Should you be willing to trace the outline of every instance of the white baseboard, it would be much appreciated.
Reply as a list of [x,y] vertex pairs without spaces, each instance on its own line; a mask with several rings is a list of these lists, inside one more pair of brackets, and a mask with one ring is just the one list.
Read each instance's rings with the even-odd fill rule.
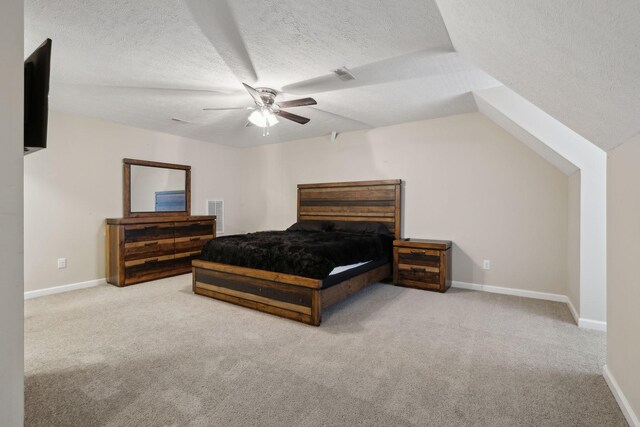
[[510,288],[494,286],[455,281],[452,281],[452,287],[494,293],[510,295],[545,300],[559,302],[565,302],[566,304],[568,298],[564,295],[525,290]]
[[102,285],[107,283],[105,279],[97,279],[93,280],[58,286],[38,290],[28,291],[24,292],[24,299],[30,299],[38,297],[66,292],[81,289]]
[[567,296],[567,305],[577,325],[581,324],[580,323],[580,320],[579,315],[577,311],[572,303],[572,301]]
[[578,324],[581,328],[594,330],[606,332],[607,330],[607,323],[602,321],[597,321],[588,319],[580,318]]
[[456,281],[452,281],[452,287],[463,289],[502,294],[550,301],[566,303],[578,326],[585,329],[589,329],[601,331],[606,331],[606,322],[580,318],[575,308],[568,297],[565,295],[548,293],[488,285]]
[[640,427],[640,420],[631,407],[624,394],[620,388],[617,382],[609,370],[606,364],[603,369],[603,374],[604,378],[622,411],[627,421],[631,427]]

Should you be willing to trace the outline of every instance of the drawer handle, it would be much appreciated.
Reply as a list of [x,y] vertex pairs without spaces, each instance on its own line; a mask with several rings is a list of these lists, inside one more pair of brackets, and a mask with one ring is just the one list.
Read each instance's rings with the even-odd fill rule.
[[190,241],[195,241],[193,242],[198,241],[202,239],[199,237],[193,237],[195,238],[191,238]]
[[410,253],[413,254],[420,254],[424,255],[425,253],[425,251],[419,250],[411,250]]
[[426,268],[415,267],[411,267],[411,271],[418,272],[426,272]]
[[158,245],[158,242],[148,242],[150,243],[145,243],[144,247],[145,246],[153,246]]
[[158,226],[156,225],[152,225],[150,226],[145,226],[144,228],[145,230],[158,228]]
[[147,260],[146,259],[145,264],[150,264],[159,262],[160,261],[156,258],[156,259]]

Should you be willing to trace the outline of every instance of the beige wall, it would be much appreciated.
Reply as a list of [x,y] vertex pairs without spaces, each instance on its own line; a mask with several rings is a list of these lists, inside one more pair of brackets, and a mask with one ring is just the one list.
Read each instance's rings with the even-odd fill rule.
[[640,253],[640,134],[623,145],[609,152],[608,175],[608,273],[607,296],[607,340],[608,356],[607,365],[612,375],[617,381],[621,389],[636,415],[640,417],[640,272],[638,265]]
[[10,427],[23,425],[23,232],[23,88],[23,2],[19,0],[1,0],[0,5],[0,261],[0,425]]
[[[243,220],[248,230],[281,229],[296,221],[296,184],[314,182],[400,178],[406,181],[404,192],[404,236],[454,240],[453,280],[560,294],[567,294],[568,177],[479,113],[468,114],[344,134],[334,143],[327,137],[264,146],[247,151],[243,195],[247,209]],[[491,271],[481,270],[482,259],[491,259]]]
[[[204,213],[204,199],[225,198],[226,233],[285,228],[296,220],[296,183],[396,178],[404,179],[404,236],[454,240],[454,280],[560,294],[567,294],[569,251],[567,243],[569,214],[567,177],[478,112],[469,114],[344,134],[333,144],[327,137],[245,149],[235,149],[52,111],[50,123],[50,149],[29,156],[25,164],[25,218],[28,225],[25,237],[26,272],[25,289],[31,290],[104,278],[104,218],[121,216],[121,160],[125,157],[189,164],[193,166],[193,213]],[[56,258],[68,258],[68,269],[57,269]],[[490,259],[493,267],[488,271],[480,269],[483,259]]]
[[[129,158],[187,164],[192,165],[192,214],[204,214],[206,198],[221,198],[225,200],[226,223],[224,231],[231,233],[244,231],[240,224],[241,212],[238,175],[241,150],[209,143],[124,126],[108,122],[51,111],[49,123],[49,148],[26,157],[25,162],[25,287],[26,291],[104,278],[104,218],[122,216],[122,158]],[[57,269],[56,259],[67,257],[67,269]]]
[[571,302],[579,317],[580,311],[580,209],[581,173],[578,171],[571,175],[568,180],[568,251],[567,255],[568,267],[567,295]]

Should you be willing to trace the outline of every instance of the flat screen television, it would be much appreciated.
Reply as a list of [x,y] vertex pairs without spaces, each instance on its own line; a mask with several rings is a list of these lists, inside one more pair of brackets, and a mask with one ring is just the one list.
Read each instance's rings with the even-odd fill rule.
[[48,39],[39,47],[25,60],[24,67],[24,155],[46,148],[47,144],[48,103],[50,72],[50,62],[52,41]]

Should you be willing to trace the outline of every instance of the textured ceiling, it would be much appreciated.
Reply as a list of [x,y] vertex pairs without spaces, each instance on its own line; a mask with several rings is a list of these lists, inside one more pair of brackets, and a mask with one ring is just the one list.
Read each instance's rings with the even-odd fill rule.
[[[232,0],[136,0],[25,0],[25,56],[48,37],[53,39],[51,108],[96,117],[154,130],[235,146],[247,146],[303,138],[466,112],[477,109],[471,91],[499,85],[497,81],[462,59],[454,50],[434,0],[324,0]],[[244,128],[248,111],[201,111],[205,107],[239,107],[252,105],[251,97],[242,89],[241,81],[287,91],[278,96],[280,100],[312,95],[318,102],[317,108],[301,107],[288,110],[312,119],[304,126],[283,119],[265,138],[256,127]],[[346,65],[356,77],[355,81],[341,82],[329,71]],[[170,118],[179,118],[190,123],[175,122]]]
[[438,0],[441,12],[456,50],[481,68],[564,124],[606,151],[624,142],[640,130],[640,0],[585,1],[569,0],[486,0],[474,2],[463,0]]

